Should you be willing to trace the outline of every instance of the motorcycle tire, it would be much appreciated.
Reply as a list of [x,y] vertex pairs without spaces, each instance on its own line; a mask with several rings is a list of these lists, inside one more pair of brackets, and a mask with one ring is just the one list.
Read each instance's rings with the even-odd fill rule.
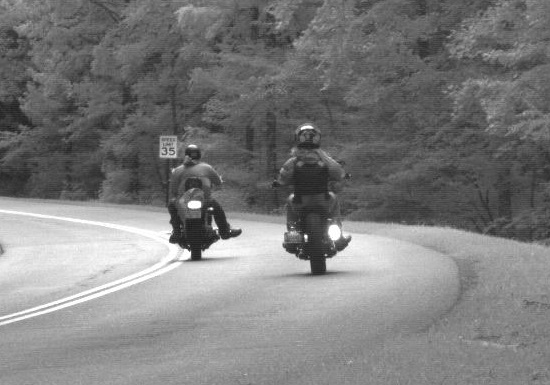
[[313,213],[308,213],[305,219],[305,231],[308,236],[307,249],[309,256],[311,272],[314,275],[320,275],[326,273],[326,259],[323,247],[324,225],[322,217],[319,213],[311,212]]
[[186,235],[188,239],[189,250],[191,254],[190,258],[194,261],[202,259],[202,239],[204,231],[201,220],[191,220],[186,222]]
[[195,260],[194,261],[203,259],[202,258],[202,249],[200,244],[194,244],[194,243],[190,245],[191,260]]

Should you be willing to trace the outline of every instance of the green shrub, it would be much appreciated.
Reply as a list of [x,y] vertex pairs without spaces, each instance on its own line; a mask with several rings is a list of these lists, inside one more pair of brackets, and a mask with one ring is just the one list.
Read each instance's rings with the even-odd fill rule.
[[105,181],[103,182],[99,197],[101,201],[112,203],[131,203],[135,202],[136,197],[134,193],[130,193],[132,184],[134,183],[134,178],[131,170],[115,170],[107,173]]
[[498,218],[489,224],[484,230],[485,234],[491,235],[523,241],[533,241],[544,242],[550,238],[550,208],[544,207],[537,209],[529,210],[525,211],[511,219],[507,218]]

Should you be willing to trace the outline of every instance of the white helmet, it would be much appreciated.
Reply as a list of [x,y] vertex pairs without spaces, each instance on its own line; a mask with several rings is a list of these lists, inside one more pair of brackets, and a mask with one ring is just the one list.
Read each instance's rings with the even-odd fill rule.
[[311,123],[304,123],[299,126],[295,131],[295,141],[298,147],[319,147],[321,138],[321,133],[319,129],[315,125]]

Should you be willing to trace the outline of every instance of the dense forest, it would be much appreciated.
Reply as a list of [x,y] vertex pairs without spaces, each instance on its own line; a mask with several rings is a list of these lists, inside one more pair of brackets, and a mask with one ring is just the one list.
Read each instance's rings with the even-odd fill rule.
[[323,145],[333,156],[344,161],[353,178],[339,191],[347,219],[443,225],[526,240],[550,239],[550,2],[546,0],[52,0],[0,0],[0,191],[1,195],[163,205],[171,163],[158,157],[159,135],[174,135],[204,147],[204,159],[215,166],[225,179],[224,193],[252,212],[275,212],[283,205],[285,192],[270,189],[270,181],[289,154],[296,125],[313,120],[323,131]]

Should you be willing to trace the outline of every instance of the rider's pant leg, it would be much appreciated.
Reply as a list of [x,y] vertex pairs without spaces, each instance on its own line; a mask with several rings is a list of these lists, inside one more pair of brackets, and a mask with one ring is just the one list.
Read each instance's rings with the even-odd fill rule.
[[227,234],[230,230],[230,226],[227,220],[226,214],[221,206],[214,198],[210,198],[209,202],[209,206],[213,207],[213,213],[214,219],[216,223],[221,234]]
[[180,225],[181,221],[179,217],[178,212],[175,201],[171,201],[167,206],[168,211],[170,215],[170,220],[169,222],[174,228]]
[[179,217],[178,212],[175,201],[171,201],[167,206],[168,211],[170,215],[170,220],[169,222],[172,226],[172,234],[170,235],[169,242],[174,244],[182,242],[183,238],[182,233],[182,223]]
[[293,201],[294,199],[294,194],[290,194],[290,195],[287,199],[286,206],[287,228],[288,231],[291,227],[295,227],[295,226],[299,219],[298,209],[297,204]]
[[336,195],[332,192],[329,192],[329,213],[332,219],[336,221],[338,225],[342,226],[341,213],[340,204],[338,199]]

